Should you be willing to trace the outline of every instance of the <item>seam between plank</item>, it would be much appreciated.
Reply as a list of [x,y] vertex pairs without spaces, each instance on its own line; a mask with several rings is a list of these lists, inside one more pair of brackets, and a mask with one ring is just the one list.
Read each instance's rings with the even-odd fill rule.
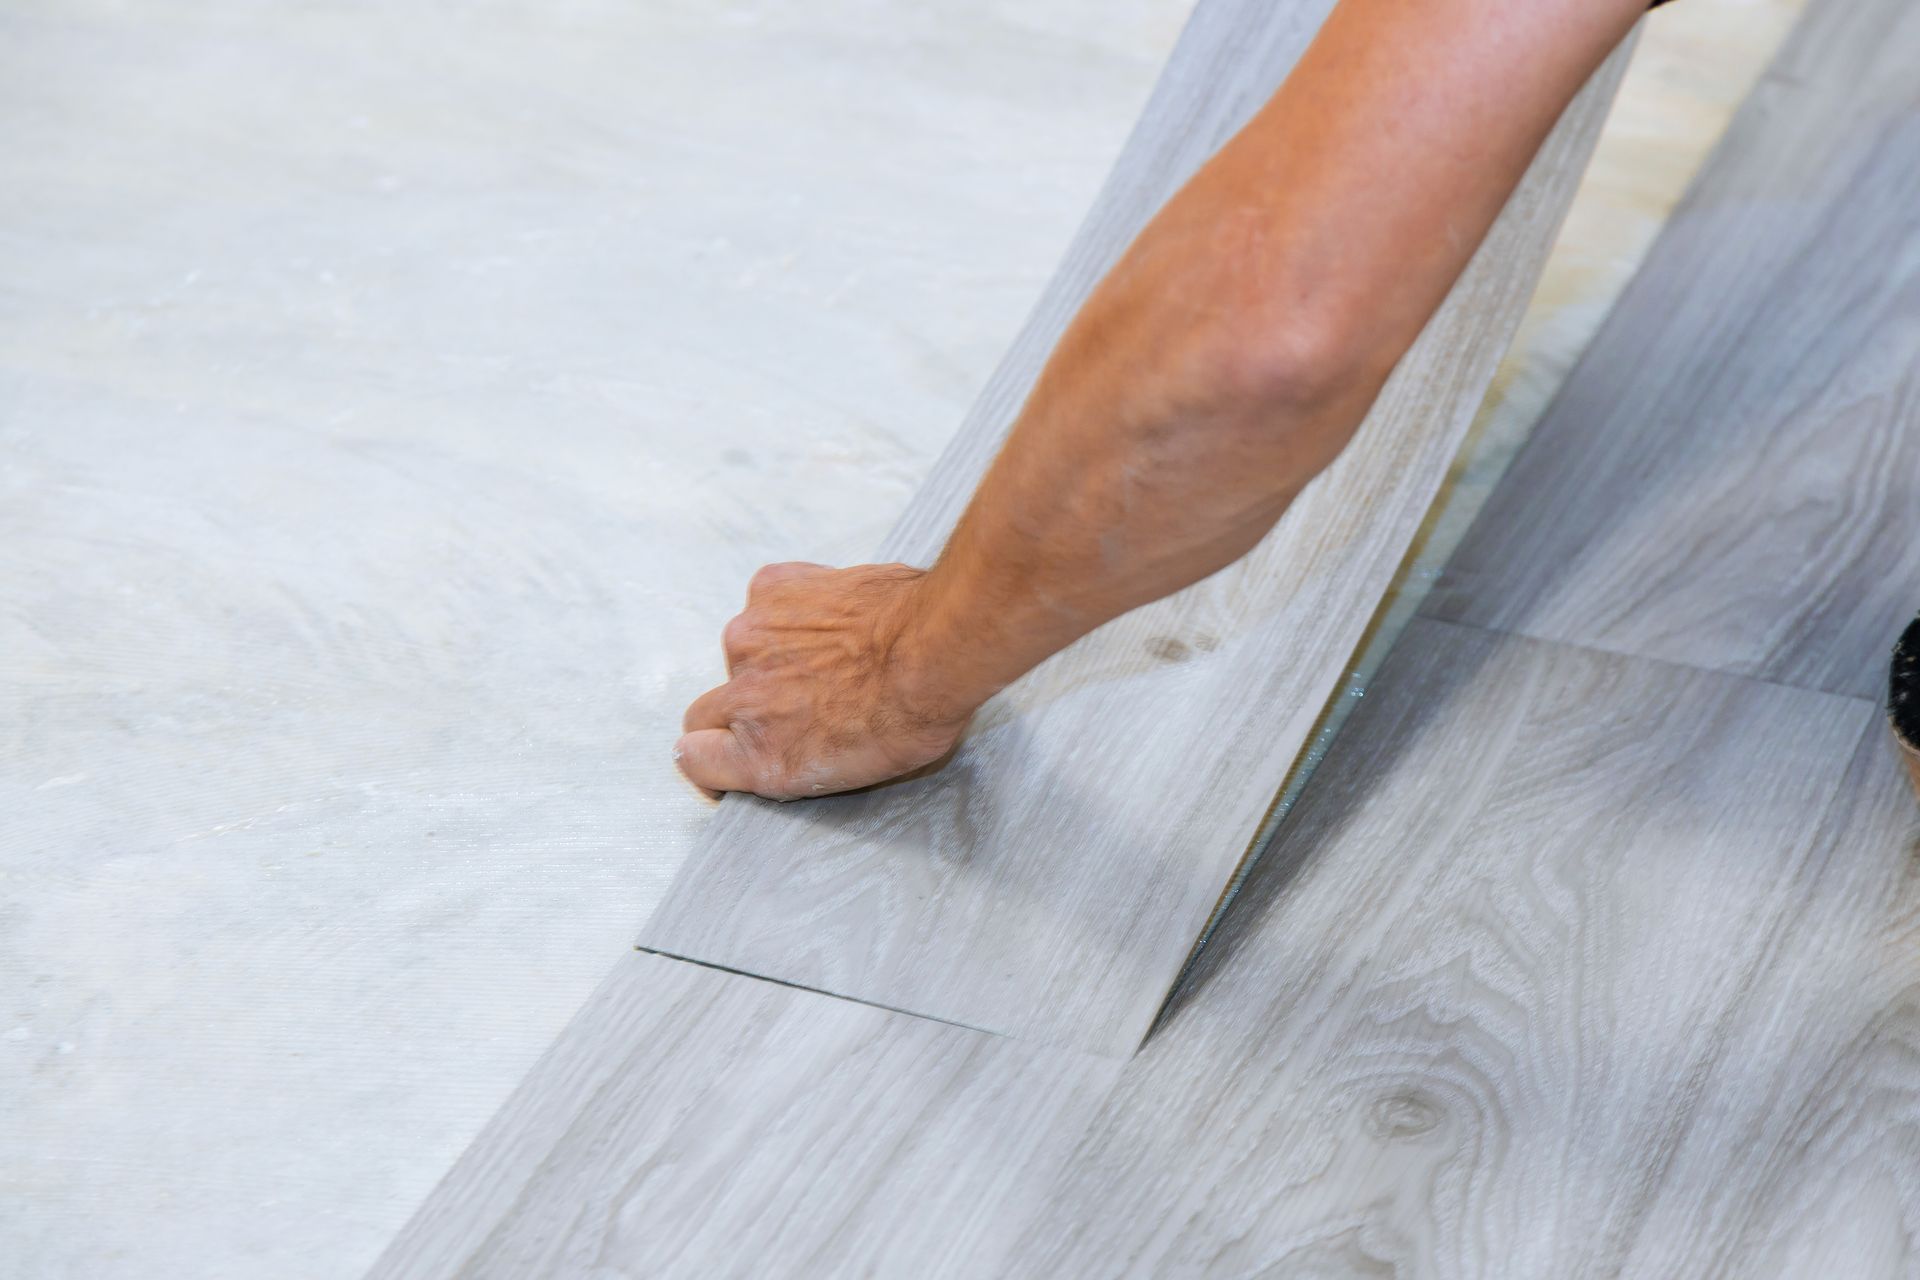
[[673,961],[689,964],[743,978],[809,993],[844,1002],[998,1038],[1009,1038],[1006,1033],[912,1010],[844,994],[823,988],[767,976],[749,971],[641,945],[634,944],[634,951]]

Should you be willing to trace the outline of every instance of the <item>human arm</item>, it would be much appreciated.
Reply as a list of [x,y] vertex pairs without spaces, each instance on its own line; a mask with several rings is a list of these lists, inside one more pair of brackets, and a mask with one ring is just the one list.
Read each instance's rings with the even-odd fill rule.
[[1207,576],[1247,552],[1350,438],[1386,379],[1476,249],[1561,110],[1637,18],[1640,0],[1342,0],[1276,96],[1151,220],[1071,323],[937,563],[925,573],[898,566],[773,566],[755,578],[747,610],[727,628],[730,681],[693,704],[679,748],[685,772],[701,785],[791,798],[865,785],[924,765],[950,748],[979,704],[1037,663],[1108,619]]

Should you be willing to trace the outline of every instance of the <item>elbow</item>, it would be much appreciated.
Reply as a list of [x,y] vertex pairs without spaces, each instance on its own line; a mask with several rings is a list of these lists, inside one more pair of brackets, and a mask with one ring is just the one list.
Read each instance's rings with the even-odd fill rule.
[[1280,316],[1256,314],[1238,318],[1221,338],[1222,383],[1232,400],[1247,411],[1265,418],[1283,416],[1295,420],[1363,415],[1384,378],[1363,329],[1330,306],[1307,305]]
[[1249,317],[1234,326],[1218,350],[1225,415],[1252,439],[1265,440],[1264,448],[1279,448],[1310,475],[1329,465],[1352,438],[1378,394],[1398,354],[1384,354],[1363,327],[1329,308],[1309,306],[1295,309],[1283,317]]

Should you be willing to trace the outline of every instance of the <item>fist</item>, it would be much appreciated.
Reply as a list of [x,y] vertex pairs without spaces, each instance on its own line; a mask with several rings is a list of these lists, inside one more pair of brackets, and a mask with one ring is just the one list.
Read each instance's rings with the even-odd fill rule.
[[790,563],[765,566],[750,581],[746,609],[727,624],[722,637],[729,680],[691,703],[674,754],[683,774],[709,794],[741,790],[777,800],[805,798],[866,787],[916,770],[942,758],[956,744],[974,709],[945,695],[914,645],[913,629],[925,572],[903,565],[870,565],[838,570],[814,564]]

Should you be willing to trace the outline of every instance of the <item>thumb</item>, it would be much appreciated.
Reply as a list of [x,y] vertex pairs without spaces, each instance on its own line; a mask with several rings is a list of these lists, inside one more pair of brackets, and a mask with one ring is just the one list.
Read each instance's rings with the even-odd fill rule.
[[699,729],[684,735],[674,744],[673,755],[683,775],[713,798],[726,791],[754,791],[756,778],[744,744],[728,728]]

